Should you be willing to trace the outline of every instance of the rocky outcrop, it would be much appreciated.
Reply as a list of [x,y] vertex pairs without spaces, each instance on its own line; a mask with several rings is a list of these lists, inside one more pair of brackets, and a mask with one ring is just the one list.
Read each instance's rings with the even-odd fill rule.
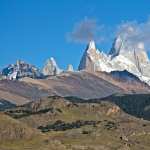
[[45,66],[43,68],[42,73],[46,76],[53,75],[57,75],[61,73],[62,71],[58,66],[54,58],[52,56],[51,58],[47,60]]
[[106,114],[108,116],[118,113],[120,110],[121,109],[117,106],[113,106],[112,108],[109,108]]

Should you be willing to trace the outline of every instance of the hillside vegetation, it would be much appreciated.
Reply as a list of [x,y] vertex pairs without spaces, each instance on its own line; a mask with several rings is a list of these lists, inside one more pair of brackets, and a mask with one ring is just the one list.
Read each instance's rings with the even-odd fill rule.
[[[5,141],[0,144],[0,148],[3,150],[21,150],[27,149],[36,150],[37,148],[43,150],[51,149],[58,150],[98,150],[142,150],[149,150],[150,144],[149,142],[150,138],[150,122],[143,120],[137,118],[126,113],[119,107],[115,104],[111,102],[107,101],[93,100],[85,102],[80,99],[74,98],[64,98],[55,96],[28,103],[22,106],[19,106],[16,108],[9,109],[5,111],[5,116],[18,123],[27,126],[27,130],[26,131],[32,133],[28,130],[36,130],[29,140],[25,138],[18,140],[11,140],[11,142]],[[35,133],[39,135],[34,136]]]

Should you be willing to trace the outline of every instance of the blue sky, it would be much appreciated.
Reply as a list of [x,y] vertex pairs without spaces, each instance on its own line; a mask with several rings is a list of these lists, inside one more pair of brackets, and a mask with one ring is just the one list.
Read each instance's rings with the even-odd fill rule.
[[[13,63],[18,59],[22,59],[39,67],[43,66],[46,59],[50,57],[54,57],[60,67],[65,69],[67,65],[71,63],[76,69],[78,65],[81,57],[86,46],[85,42],[76,42],[73,40],[68,40],[67,35],[73,32],[76,25],[81,23],[86,18],[96,20],[98,27],[102,25],[110,29],[111,32],[107,33],[107,36],[111,38],[104,42],[98,42],[97,45],[98,48],[107,52],[110,48],[113,41],[109,40],[114,36],[113,28],[114,29],[123,21],[136,21],[141,23],[146,21],[150,14],[150,1],[146,0],[73,0],[8,0],[0,0],[0,64],[0,68],[1,68],[8,64]],[[98,36],[102,36],[99,33]]]

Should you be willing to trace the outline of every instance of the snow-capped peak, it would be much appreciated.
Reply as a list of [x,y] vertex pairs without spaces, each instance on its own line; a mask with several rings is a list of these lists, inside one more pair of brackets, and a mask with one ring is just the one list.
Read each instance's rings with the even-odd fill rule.
[[53,66],[58,67],[58,66],[54,58],[52,56],[50,59],[50,63],[51,62]]
[[96,49],[95,42],[94,40],[91,40],[88,45],[87,48],[88,49]]
[[44,71],[42,71],[44,75],[47,75],[45,76],[50,75],[57,75],[61,73],[62,71],[58,66],[54,58],[52,57],[50,58],[46,61],[45,67],[44,65],[43,70]]

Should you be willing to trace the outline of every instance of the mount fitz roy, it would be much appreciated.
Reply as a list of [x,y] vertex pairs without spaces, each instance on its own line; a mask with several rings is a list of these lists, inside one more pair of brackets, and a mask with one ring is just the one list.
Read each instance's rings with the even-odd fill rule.
[[[150,84],[150,62],[144,47],[144,44],[141,42],[133,46],[133,44],[127,42],[120,36],[118,36],[114,41],[111,49],[107,56],[104,52],[97,49],[94,41],[90,41],[83,55],[79,65],[78,70],[81,71],[83,70],[89,72],[89,73],[104,72],[108,73],[113,76],[119,73],[123,74],[123,71],[127,80],[128,73],[132,74],[143,82],[148,84],[149,86]],[[73,66],[69,64],[66,71],[60,69],[56,62],[54,58],[51,57],[51,58],[47,60],[44,66],[41,70],[34,66],[23,61],[18,61],[14,64],[9,65],[1,71],[1,79],[4,79],[15,80],[19,78],[28,77],[37,79],[40,78],[44,78],[48,76],[56,76],[64,73],[65,72],[76,72],[78,71],[74,71]],[[129,81],[130,79],[130,75],[128,79]]]
[[95,45],[95,43],[94,41],[90,41],[83,55],[79,65],[79,70],[85,70],[89,72],[96,72],[100,71],[110,73],[116,71],[120,72],[125,71],[126,71],[134,75],[140,79],[142,81],[150,85],[150,62],[146,52],[144,48],[144,44],[143,43],[139,43],[135,46],[133,46],[125,42],[124,43],[122,39],[119,35],[115,40],[111,49],[108,55],[103,52],[98,50]]

